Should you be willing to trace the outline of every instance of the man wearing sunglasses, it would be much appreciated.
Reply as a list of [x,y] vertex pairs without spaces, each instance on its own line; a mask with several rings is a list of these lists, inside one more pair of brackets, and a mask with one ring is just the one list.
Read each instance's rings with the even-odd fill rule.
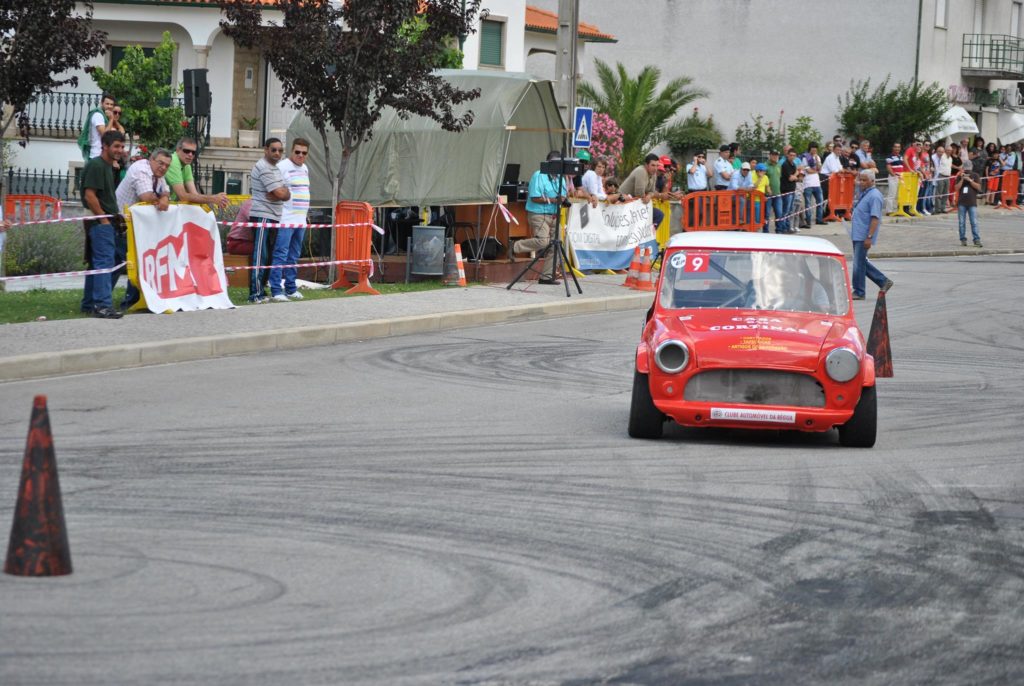
[[[273,246],[271,263],[272,267],[269,271],[269,287],[272,300],[278,302],[303,299],[303,295],[298,291],[296,283],[297,271],[296,267],[283,267],[281,266],[297,264],[300,257],[305,227],[278,227],[276,240]],[[310,201],[310,184],[309,171],[306,164],[309,150],[309,142],[302,138],[295,138],[291,144],[291,151],[288,158],[280,161],[277,165],[290,193],[290,199],[284,202],[280,224],[306,225]]]
[[[264,148],[264,157],[259,160],[251,171],[250,186],[252,201],[249,220],[257,225],[253,231],[253,251],[251,259],[251,267],[265,267],[270,265],[270,257],[277,240],[277,225],[281,220],[285,201],[291,200],[291,193],[278,166],[284,152],[284,144],[279,138],[271,137],[266,140]],[[266,303],[271,299],[266,296],[265,286],[269,278],[268,269],[252,269],[250,273],[249,295],[248,299],[250,303]]]
[[199,193],[195,185],[193,172],[191,166],[197,151],[197,144],[194,139],[186,137],[179,140],[165,176],[166,181],[171,190],[171,200],[196,204],[202,204],[215,205],[220,208],[226,207],[230,201],[225,193],[209,195]]

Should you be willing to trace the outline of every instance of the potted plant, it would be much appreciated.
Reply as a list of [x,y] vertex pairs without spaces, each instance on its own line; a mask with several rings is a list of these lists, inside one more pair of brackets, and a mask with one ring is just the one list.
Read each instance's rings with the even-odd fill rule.
[[240,127],[238,131],[238,146],[244,148],[256,148],[260,147],[260,133],[256,128],[259,122],[258,117],[239,117]]

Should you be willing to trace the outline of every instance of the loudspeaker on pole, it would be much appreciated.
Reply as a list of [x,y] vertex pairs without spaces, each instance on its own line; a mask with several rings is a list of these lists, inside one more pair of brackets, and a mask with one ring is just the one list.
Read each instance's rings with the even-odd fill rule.
[[894,377],[889,331],[887,319],[886,292],[879,291],[867,342],[867,351],[874,357],[876,377],[885,378]]
[[34,400],[17,501],[4,570],[7,574],[23,576],[53,576],[66,575],[72,572],[71,558],[66,529],[46,396],[38,395]]

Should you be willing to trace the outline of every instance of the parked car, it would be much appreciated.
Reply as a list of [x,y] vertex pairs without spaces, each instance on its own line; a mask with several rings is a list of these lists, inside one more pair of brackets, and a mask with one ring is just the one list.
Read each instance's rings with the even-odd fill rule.
[[872,447],[876,438],[875,360],[865,351],[865,341],[854,318],[845,256],[832,243],[822,238],[734,232],[688,232],[672,237],[664,255],[656,295],[637,348],[628,433],[635,438],[660,438],[667,419],[688,427],[797,430],[807,432],[825,432],[837,427],[842,446]]

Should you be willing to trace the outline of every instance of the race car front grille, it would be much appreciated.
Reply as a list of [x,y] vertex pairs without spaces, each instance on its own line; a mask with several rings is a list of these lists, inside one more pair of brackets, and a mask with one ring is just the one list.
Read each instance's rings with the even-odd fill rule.
[[729,369],[724,370],[710,370],[698,373],[689,379],[684,392],[684,399],[694,401],[762,405],[780,405],[804,407],[825,407],[825,391],[815,378],[805,374],[768,370]]

